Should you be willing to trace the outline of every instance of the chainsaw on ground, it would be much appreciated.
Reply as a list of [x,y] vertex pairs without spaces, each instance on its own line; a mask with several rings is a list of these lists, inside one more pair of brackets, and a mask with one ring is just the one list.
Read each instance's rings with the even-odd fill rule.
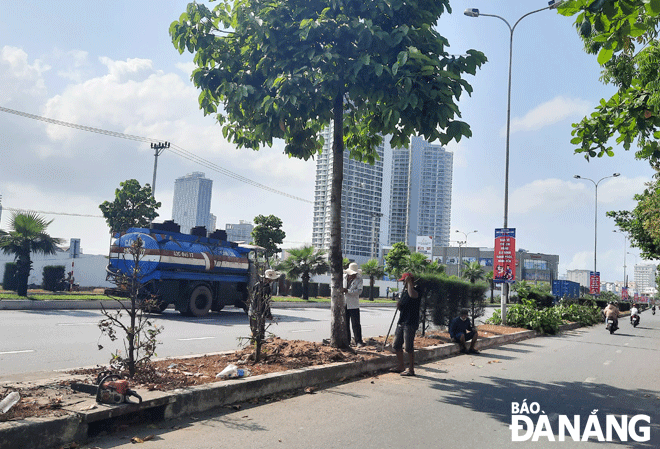
[[98,387],[96,397],[96,402],[100,403],[111,404],[131,403],[128,398],[131,396],[138,398],[140,404],[143,398],[134,391],[129,388],[129,382],[120,375],[104,371],[98,375],[97,379]]

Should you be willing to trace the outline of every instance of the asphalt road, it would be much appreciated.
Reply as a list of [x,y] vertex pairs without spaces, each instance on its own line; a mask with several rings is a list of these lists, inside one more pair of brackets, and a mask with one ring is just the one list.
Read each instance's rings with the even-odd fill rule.
[[[392,374],[336,384],[312,394],[305,394],[288,399],[259,405],[243,404],[240,410],[226,409],[188,419],[164,422],[98,438],[84,447],[90,448],[117,449],[134,447],[129,438],[155,435],[155,439],[148,442],[150,449],[175,448],[267,448],[280,447],[289,449],[332,448],[386,448],[419,447],[505,448],[516,447],[545,448],[659,448],[660,444],[658,374],[660,367],[660,316],[643,313],[641,325],[636,329],[623,319],[620,331],[611,336],[602,325],[568,332],[557,337],[542,337],[486,350],[475,356],[456,356],[418,367],[415,379]],[[536,424],[525,441],[513,442],[513,403],[539,404],[537,413],[525,414],[534,423],[548,421],[551,431],[544,434],[542,426]],[[565,420],[575,423],[575,415],[582,421],[576,438],[587,436],[588,441],[577,442],[567,433],[564,441],[559,441],[559,422]],[[639,419],[631,433],[627,427],[624,436],[615,429],[607,442],[607,420],[621,423],[623,414],[627,420]],[[596,432],[597,427],[602,431],[604,441],[598,441]],[[515,430],[517,437],[524,437],[525,429]],[[532,441],[534,432],[539,432],[537,441]],[[638,416],[648,414],[649,422]]]
[[[98,325],[103,316],[99,310],[33,310],[29,311],[0,311],[0,381],[30,380],[46,376],[54,371],[108,363],[111,354],[118,349],[123,350],[123,343],[110,341],[107,337],[102,337]],[[174,310],[168,310],[160,316],[154,316],[154,323],[164,328],[158,339],[161,343],[157,349],[157,357],[182,356],[235,350],[243,345],[240,339],[249,335],[248,319],[241,309],[229,307],[218,313],[213,313],[204,318],[194,318],[184,317]],[[267,330],[284,339],[296,339],[319,342],[330,337],[330,308],[273,308],[276,321]],[[390,307],[361,307],[361,320],[364,337],[383,335],[387,333],[395,309]],[[97,344],[104,346],[103,350],[98,349]]]

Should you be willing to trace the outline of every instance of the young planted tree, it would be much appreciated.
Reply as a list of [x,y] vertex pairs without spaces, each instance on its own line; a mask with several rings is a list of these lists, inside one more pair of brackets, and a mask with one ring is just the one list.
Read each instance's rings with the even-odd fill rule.
[[277,138],[285,140],[285,152],[290,156],[307,160],[319,152],[324,144],[318,133],[325,127],[333,125],[332,160],[332,186],[330,197],[331,344],[336,347],[348,348],[342,291],[341,214],[341,192],[343,177],[343,152],[346,147],[354,159],[373,163],[377,157],[376,148],[382,141],[382,136],[390,135],[392,147],[408,146],[411,135],[422,135],[429,141],[439,140],[443,144],[472,135],[469,126],[461,120],[457,102],[463,92],[471,92],[472,88],[462,77],[467,73],[472,74],[487,60],[482,53],[471,50],[460,56],[447,54],[448,41],[434,28],[441,14],[450,10],[449,0],[368,1],[324,0],[223,0],[212,10],[195,2],[169,27],[172,41],[177,50],[193,52],[196,66],[191,79],[200,90],[199,103],[205,114],[216,114],[225,136],[239,147],[258,149]]
[[304,301],[309,299],[309,281],[311,276],[326,273],[328,269],[328,265],[325,259],[325,251],[316,249],[311,245],[296,249],[292,249],[288,250],[290,256],[274,268],[284,272],[289,280],[294,281],[300,278],[302,282],[303,297]]
[[[143,239],[137,238],[131,246],[129,253],[122,256],[131,259],[132,273],[128,276],[119,276],[114,279],[118,285],[128,289],[130,300],[130,305],[125,304],[122,298],[114,298],[120,305],[119,309],[109,310],[101,305],[101,312],[106,317],[99,322],[99,327],[102,335],[106,335],[113,342],[121,337],[124,343],[125,357],[118,351],[112,355],[111,364],[120,369],[128,371],[128,375],[132,378],[141,367],[146,366],[154,355],[158,343],[157,337],[164,328],[154,325],[146,311],[157,308],[157,300],[145,295],[141,281],[140,261],[143,256]],[[103,346],[98,343],[98,349],[102,350]]]
[[14,255],[16,264],[16,286],[18,295],[27,297],[27,290],[29,275],[32,268],[31,254],[55,254],[57,245],[62,243],[62,239],[51,237],[46,231],[52,221],[47,221],[36,213],[28,212],[24,213],[12,213],[8,231],[0,230],[0,248],[5,254]]
[[150,185],[146,184],[142,187],[136,179],[131,179],[120,183],[121,188],[115,189],[115,198],[113,202],[105,201],[99,206],[111,232],[121,232],[133,227],[148,227],[153,220],[159,215],[156,211],[162,204],[154,199]]
[[364,275],[368,276],[370,280],[370,285],[369,300],[372,301],[374,300],[374,285],[376,279],[381,279],[385,273],[383,267],[378,264],[378,260],[372,259],[367,262],[361,266],[362,271]]
[[286,236],[286,234],[282,229],[282,223],[281,219],[273,215],[266,216],[262,215],[259,215],[253,219],[256,226],[252,230],[253,243],[266,249],[266,256],[269,260],[274,255],[281,252],[281,249],[276,245],[281,244]]

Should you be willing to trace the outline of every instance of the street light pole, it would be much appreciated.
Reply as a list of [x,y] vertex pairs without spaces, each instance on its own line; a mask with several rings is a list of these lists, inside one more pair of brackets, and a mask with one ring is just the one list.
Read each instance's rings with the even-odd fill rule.
[[461,255],[461,243],[465,244],[466,248],[467,247],[468,237],[469,234],[476,233],[478,232],[478,230],[474,230],[466,233],[459,230],[457,230],[454,232],[463,234],[465,236],[465,240],[462,242],[458,241],[459,247],[459,253],[458,276],[460,279],[461,275],[462,258]]
[[[504,229],[508,228],[508,203],[509,169],[509,154],[510,132],[511,91],[512,79],[512,59],[513,35],[516,27],[521,20],[526,17],[535,13],[549,9],[556,9],[562,1],[560,0],[550,0],[547,7],[532,11],[520,17],[512,27],[507,20],[502,17],[497,15],[480,13],[478,9],[474,8],[469,8],[464,11],[464,14],[469,17],[477,17],[482,16],[498,18],[506,24],[510,31],[509,54],[508,81],[507,106],[506,141],[505,152],[505,181],[504,204]],[[502,287],[501,308],[502,324],[506,325],[506,305],[508,301],[509,293],[509,284],[505,282]]]
[[578,175],[574,175],[574,179],[582,179],[590,181],[594,184],[595,188],[595,205],[594,228],[594,273],[598,272],[597,271],[597,205],[598,197],[597,193],[598,185],[602,180],[614,177],[620,176],[620,173],[614,173],[613,175],[607,176],[600,179],[597,182],[589,178],[585,178]]
[[627,244],[627,234],[621,231],[613,230],[613,232],[621,234],[623,234],[624,238],[624,265],[623,263],[624,274],[623,281],[624,287],[627,287],[626,270],[626,264]]

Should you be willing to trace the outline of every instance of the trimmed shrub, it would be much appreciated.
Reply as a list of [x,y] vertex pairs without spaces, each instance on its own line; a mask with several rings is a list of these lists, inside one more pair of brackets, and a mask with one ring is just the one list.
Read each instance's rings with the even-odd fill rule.
[[17,264],[13,262],[5,263],[5,269],[3,277],[3,290],[9,290],[16,291],[18,286],[17,268]]
[[58,265],[56,266],[44,266],[42,273],[43,278],[42,289],[50,291],[60,291],[65,289],[65,266]]
[[308,296],[314,298],[318,297],[319,285],[320,284],[316,283],[309,282],[308,285]]
[[[364,285],[362,291],[360,295],[361,298],[369,298],[370,296],[370,291],[371,287],[368,285]],[[373,289],[374,293],[373,297],[375,298],[379,298],[380,293],[380,287],[376,286],[375,285]]]
[[331,289],[329,284],[319,284],[318,291],[318,295],[321,297],[330,297],[331,295]]
[[301,298],[303,295],[302,286],[302,282],[298,281],[296,281],[291,283],[291,287],[289,291],[290,296],[295,297]]

